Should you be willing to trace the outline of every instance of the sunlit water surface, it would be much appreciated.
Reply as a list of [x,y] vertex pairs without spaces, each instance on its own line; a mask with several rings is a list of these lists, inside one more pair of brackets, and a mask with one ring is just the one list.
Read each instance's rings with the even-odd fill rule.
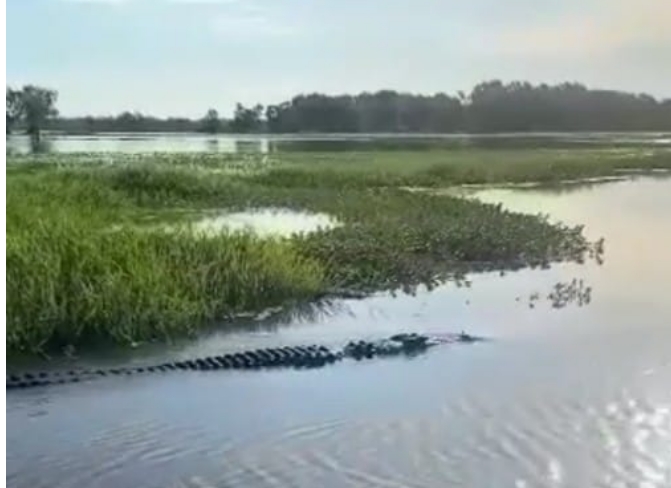
[[263,237],[271,237],[276,236],[287,237],[297,233],[306,233],[335,227],[338,223],[336,219],[327,214],[299,211],[283,208],[260,208],[237,212],[220,211],[216,212],[206,212],[195,219],[188,221],[189,228],[195,233],[203,235],[213,235],[223,232],[250,232]]

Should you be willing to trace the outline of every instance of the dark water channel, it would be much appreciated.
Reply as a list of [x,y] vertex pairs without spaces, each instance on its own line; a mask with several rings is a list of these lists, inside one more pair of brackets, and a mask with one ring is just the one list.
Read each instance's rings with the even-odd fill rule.
[[[445,285],[431,292],[339,302],[313,314],[286,320],[288,324],[207,337],[202,340],[150,353],[156,356],[193,356],[226,350],[270,345],[320,342],[331,346],[356,337],[380,337],[398,331],[467,331],[494,339],[486,344],[444,346],[412,359],[383,359],[359,363],[346,361],[323,369],[298,371],[194,372],[120,378],[78,385],[7,392],[7,485],[14,487],[346,487],[671,487],[671,257],[671,179],[641,178],[630,181],[554,189],[484,190],[473,196],[521,210],[548,213],[555,219],[585,224],[588,236],[607,239],[604,264],[560,265],[547,270],[526,270],[501,276],[497,273],[470,276],[471,286]],[[547,298],[556,283],[575,279],[592,288],[589,303],[570,302],[555,309]]]

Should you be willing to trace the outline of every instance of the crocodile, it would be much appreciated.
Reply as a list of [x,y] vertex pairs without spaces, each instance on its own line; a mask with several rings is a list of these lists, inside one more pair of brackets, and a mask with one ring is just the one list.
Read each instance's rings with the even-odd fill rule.
[[153,365],[96,369],[78,369],[66,371],[50,371],[15,373],[7,375],[6,389],[20,389],[61,384],[82,382],[104,377],[191,370],[199,371],[232,370],[250,370],[266,368],[290,367],[297,368],[317,368],[346,359],[362,360],[381,357],[419,354],[436,345],[454,343],[474,343],[485,339],[462,332],[458,334],[427,335],[414,333],[399,333],[385,339],[373,341],[350,341],[342,349],[334,349],[321,345],[293,346],[259,349],[214,356],[161,363]]

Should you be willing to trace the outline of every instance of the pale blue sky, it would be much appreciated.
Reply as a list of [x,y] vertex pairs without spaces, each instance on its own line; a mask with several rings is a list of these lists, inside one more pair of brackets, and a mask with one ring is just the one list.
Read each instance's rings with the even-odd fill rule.
[[424,93],[467,91],[478,81],[495,78],[539,82],[578,81],[594,86],[650,93],[659,97],[671,97],[671,0],[162,0],[7,0],[7,80],[9,84],[37,83],[59,89],[59,109],[65,115],[117,113],[126,109],[161,115],[200,116],[211,106],[228,115],[236,102],[273,104],[301,92],[349,93],[386,88]]

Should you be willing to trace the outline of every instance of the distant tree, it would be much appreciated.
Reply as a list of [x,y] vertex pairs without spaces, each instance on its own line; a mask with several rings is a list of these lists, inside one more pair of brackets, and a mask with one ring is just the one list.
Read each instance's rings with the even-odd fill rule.
[[266,107],[265,116],[266,120],[267,128],[269,132],[282,132],[282,114],[280,106],[276,105],[269,105]]
[[146,119],[141,113],[137,112],[133,112],[125,111],[117,116],[115,122],[116,130],[133,132],[146,130],[146,125],[145,123]]
[[262,116],[263,112],[263,105],[258,104],[251,108],[247,108],[237,102],[233,120],[231,122],[231,129],[235,132],[242,133],[257,132],[261,130],[263,126]]
[[13,127],[21,118],[23,109],[21,101],[21,92],[8,87],[6,89],[6,134],[10,134]]
[[85,129],[84,130],[89,133],[91,133],[95,132],[95,119],[91,116],[88,116],[84,117],[84,125]]
[[221,120],[220,122],[218,111],[214,109],[209,109],[206,114],[203,118],[201,122],[201,130],[206,133],[215,134],[221,130]]
[[277,105],[270,105],[266,107],[265,114],[266,127],[269,132],[276,133],[288,133],[297,131],[299,126],[300,122],[297,118],[300,114],[293,102],[294,101],[287,101]]
[[56,116],[58,112],[55,105],[58,97],[57,91],[33,85],[25,85],[19,93],[19,98],[20,112],[24,120],[27,132],[30,136],[34,147],[40,144],[40,133],[49,118]]
[[135,112],[125,112],[117,116],[54,118],[56,95],[53,91],[31,86],[16,90],[7,87],[6,117],[8,131],[26,128],[39,142],[39,129],[52,129],[70,132],[112,131],[135,132],[144,131],[213,132],[225,130],[242,133],[267,131],[275,133],[318,132],[411,132],[416,133],[566,131],[590,131],[671,130],[671,100],[658,100],[648,95],[587,88],[579,83],[544,84],[534,85],[523,81],[503,82],[498,79],[479,83],[468,93],[458,92],[453,96],[441,93],[425,95],[384,90],[377,92],[335,96],[317,93],[300,94],[277,105],[246,107],[237,103],[232,121],[224,120],[212,109],[201,119],[170,118],[162,119]]

